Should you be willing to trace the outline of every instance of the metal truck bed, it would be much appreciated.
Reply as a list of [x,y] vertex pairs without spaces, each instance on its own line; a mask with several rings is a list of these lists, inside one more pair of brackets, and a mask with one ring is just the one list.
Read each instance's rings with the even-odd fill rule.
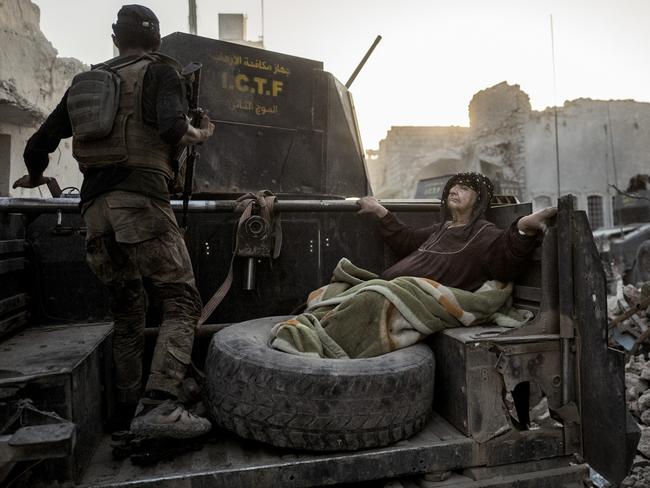
[[80,486],[89,487],[102,487],[149,486],[159,488],[187,486],[215,487],[219,486],[236,487],[288,486],[299,487],[348,483],[371,479],[405,476],[423,472],[448,470],[468,466],[473,458],[478,460],[479,449],[476,443],[462,434],[438,415],[434,415],[424,430],[410,439],[384,448],[352,452],[319,454],[315,453],[304,453],[271,447],[252,441],[246,441],[225,431],[218,431],[215,442],[206,444],[201,450],[177,456],[172,460],[145,467],[134,466],[129,460],[115,461],[111,457],[110,436],[105,436],[92,460]]
[[[439,473],[462,469],[465,476],[448,473],[459,478],[470,487],[530,486],[542,486],[535,483],[543,480],[550,486],[564,486],[568,483],[581,481],[589,471],[586,465],[577,463],[559,452],[548,453],[548,444],[540,441],[546,434],[538,432],[537,436],[518,433],[503,436],[491,442],[480,444],[461,433],[441,417],[435,413],[424,430],[409,439],[384,448],[352,452],[328,453],[324,454],[299,452],[276,448],[253,441],[247,441],[225,431],[218,431],[214,441],[206,444],[201,450],[177,456],[171,460],[144,467],[134,466],[129,460],[117,461],[112,459],[109,435],[104,438],[94,456],[79,487],[153,487],[157,488],[198,487],[202,488],[221,487],[235,488],[264,487],[306,487],[351,484],[365,481],[398,478],[407,483],[410,476],[427,473]],[[518,451],[512,458],[527,457],[533,461],[489,467],[490,461],[497,451]],[[439,485],[426,481],[425,486],[435,487]],[[561,429],[557,441],[561,438]]]

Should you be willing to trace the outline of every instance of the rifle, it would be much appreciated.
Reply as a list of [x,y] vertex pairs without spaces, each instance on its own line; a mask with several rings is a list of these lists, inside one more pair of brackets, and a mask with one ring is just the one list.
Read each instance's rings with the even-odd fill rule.
[[[192,196],[195,164],[200,155],[197,150],[197,144],[190,144],[190,145],[179,148],[175,158],[175,169],[178,175],[183,179],[182,196],[183,205],[182,222],[182,228],[187,229],[187,220],[189,201]],[[181,73],[185,80],[187,89],[188,109],[188,115],[190,119],[190,124],[195,127],[199,127],[204,113],[198,104],[202,63],[197,62],[192,62],[185,66]]]

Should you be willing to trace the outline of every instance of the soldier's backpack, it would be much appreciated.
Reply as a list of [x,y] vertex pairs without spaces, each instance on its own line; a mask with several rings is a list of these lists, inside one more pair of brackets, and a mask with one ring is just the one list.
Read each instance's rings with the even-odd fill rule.
[[91,141],[107,137],[111,132],[119,105],[120,89],[120,76],[106,64],[101,64],[94,66],[92,70],[76,75],[68,92],[67,107],[74,137],[81,141]]

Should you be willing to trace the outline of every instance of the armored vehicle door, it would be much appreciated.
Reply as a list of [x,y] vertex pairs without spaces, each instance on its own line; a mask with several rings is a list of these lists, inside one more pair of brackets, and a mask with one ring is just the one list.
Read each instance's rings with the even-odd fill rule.
[[608,325],[605,274],[591,232],[585,212],[573,210],[573,197],[565,197],[560,200],[558,219],[558,259],[560,298],[560,332],[565,348],[565,366],[570,368],[569,357],[574,355],[575,373],[575,392],[568,383],[564,392],[565,399],[576,398],[580,417],[579,435],[581,439],[583,456],[590,465],[611,482],[618,484],[626,475],[631,465],[640,435],[639,429],[627,410],[625,398],[625,354],[608,346]]

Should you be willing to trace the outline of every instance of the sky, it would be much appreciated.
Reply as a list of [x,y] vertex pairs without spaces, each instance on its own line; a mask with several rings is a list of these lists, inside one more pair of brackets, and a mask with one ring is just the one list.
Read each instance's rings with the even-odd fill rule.
[[[198,35],[218,38],[218,13],[243,13],[247,15],[247,38],[256,41],[263,35],[266,49],[324,62],[326,70],[345,83],[377,35],[383,38],[351,87],[364,147],[374,150],[391,126],[417,125],[428,126],[469,125],[468,105],[474,93],[504,81],[518,85],[529,95],[533,110],[538,110],[578,98],[609,100],[628,99],[650,102],[650,0],[348,0],[198,0]],[[41,29],[62,57],[76,57],[89,65],[112,57],[111,26],[123,1],[105,0],[33,0],[41,9]],[[177,31],[188,32],[188,2],[179,0],[140,0],[158,14],[163,35]],[[551,36],[551,15],[554,43]]]

